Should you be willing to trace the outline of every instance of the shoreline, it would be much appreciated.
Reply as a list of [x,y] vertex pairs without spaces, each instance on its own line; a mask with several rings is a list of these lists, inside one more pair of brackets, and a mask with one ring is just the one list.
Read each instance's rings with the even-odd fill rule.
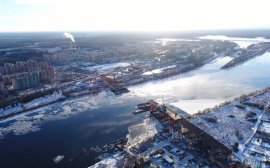
[[[48,105],[53,104],[57,102],[62,101],[69,99],[76,99],[76,98],[85,96],[89,95],[93,95],[99,93],[103,91],[109,91],[109,88],[102,88],[102,89],[90,91],[87,92],[81,91],[69,93],[63,93],[63,96],[65,96],[65,98],[61,98],[51,102],[43,103],[40,104],[36,106],[25,109],[23,109],[18,111],[14,110],[16,111],[3,115],[0,115],[0,120],[3,120],[16,115],[19,114],[32,110],[43,107]],[[155,76],[152,78],[147,79],[142,81],[126,85],[127,87],[132,86],[133,86],[145,83],[152,81],[155,81],[164,79],[172,77],[183,73],[187,73],[203,66],[204,65],[208,64],[207,63],[194,67],[188,68],[181,72],[179,71],[176,73],[164,76]],[[26,102],[24,104],[28,103],[37,99],[41,98],[43,96],[41,96]],[[209,64],[212,60],[208,62]],[[8,107],[7,105],[5,108]]]
[[[108,91],[110,90],[106,87],[102,87],[102,88],[94,90],[81,90],[76,92],[68,93],[63,93],[63,94],[66,98],[60,100],[56,100],[52,102],[41,104],[40,104],[37,106],[25,109],[21,109],[21,110],[9,113],[2,116],[0,116],[0,120],[3,120],[9,117],[26,112],[37,108],[43,107],[47,105],[55,103],[59,101],[63,101],[67,99],[75,99],[79,97],[96,94],[101,92],[104,91]],[[141,84],[148,83],[146,82],[156,81],[168,78],[193,71],[205,65],[209,64],[209,63],[214,60],[210,60],[208,63],[200,65],[200,66],[193,67],[189,67],[184,71],[177,71],[177,73],[175,73],[165,76],[154,77],[143,80],[136,83],[127,84],[126,86],[128,87],[135,86]],[[37,99],[42,97],[38,97],[34,99],[32,99],[32,100],[25,103],[25,104]],[[199,115],[199,113],[197,113],[193,115]],[[200,112],[203,113],[205,112]],[[222,56],[221,57],[222,59]]]
[[[199,113],[190,116],[186,118],[188,121],[192,123],[199,128],[203,129],[205,132],[211,136],[218,142],[225,146],[228,150],[232,150],[232,155],[235,157],[239,159],[243,162],[248,155],[250,155],[249,150],[250,150],[254,149],[249,146],[245,146],[242,150],[241,144],[242,145],[240,140],[238,140],[239,142],[239,146],[238,148],[239,152],[236,152],[234,147],[232,146],[227,146],[229,145],[223,142],[216,134],[212,134],[216,131],[212,132],[208,129],[204,130],[203,127],[201,127],[200,123],[205,114],[206,115],[208,115],[212,113],[219,113],[224,109],[228,106],[236,106],[235,108],[243,111],[242,107],[243,108],[252,108],[256,109],[257,108],[261,110],[262,110],[259,106],[257,107],[255,103],[246,104],[243,102],[252,101],[259,101],[259,103],[263,96],[264,97],[268,97],[263,94],[270,94],[270,86],[265,88],[258,90],[253,91],[249,93],[241,95],[228,102],[222,103],[213,108],[212,108],[205,113],[197,114]],[[270,116],[268,113],[269,117],[267,121],[264,117],[265,113],[265,112],[269,112],[270,108],[269,107],[269,102],[268,100],[268,105],[265,106],[263,114],[259,115],[258,121],[257,128],[252,135],[252,136],[245,142],[249,144],[249,145],[256,141],[253,139],[257,136],[253,136],[260,131],[257,130],[261,130],[261,126],[263,129],[263,124],[261,123],[266,123],[270,125]],[[102,151],[104,150],[109,153],[113,156],[113,152],[107,151],[109,149],[106,149],[106,145],[102,147],[101,146],[101,151],[96,151],[98,154],[98,158],[101,159],[92,165],[90,167],[102,162],[102,160],[106,160],[108,158],[102,155],[105,153]],[[265,164],[263,159],[261,160],[254,157],[252,161],[259,161],[263,165]],[[235,116],[235,119],[240,121],[244,120],[241,117]],[[229,113],[233,113],[229,111],[227,115],[231,118],[232,114]],[[118,149],[116,145],[112,150],[116,148],[121,151],[121,150],[125,151],[125,149]],[[221,118],[217,118],[216,122],[220,122],[219,120],[223,118],[221,116]],[[118,142],[121,138],[117,139],[112,142]],[[254,152],[260,153],[259,149]],[[130,126],[133,127],[137,125],[137,124]],[[249,137],[249,135],[247,135],[243,137]],[[224,132],[228,131],[225,128]],[[235,125],[238,123],[235,123],[231,125]],[[259,146],[259,148],[264,148],[261,146]],[[211,121],[204,121],[207,122],[213,122]],[[248,124],[251,121],[247,121]],[[248,118],[244,118],[245,120]],[[240,134],[242,133],[240,130]],[[107,143],[105,144],[109,144],[111,143]],[[225,113],[227,112],[226,110]],[[231,135],[234,136],[236,135]]]
[[3,120],[8,118],[22,113],[27,112],[31,110],[37,109],[45,106],[53,104],[57,102],[63,101],[67,99],[66,97],[60,97],[59,99],[55,100],[42,103],[39,104],[35,106],[27,108],[23,108],[20,110],[15,110],[7,114],[2,115],[0,116],[0,120]]

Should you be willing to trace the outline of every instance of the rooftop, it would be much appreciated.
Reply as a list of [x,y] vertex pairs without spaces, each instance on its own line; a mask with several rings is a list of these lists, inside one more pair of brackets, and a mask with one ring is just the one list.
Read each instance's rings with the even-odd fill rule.
[[172,118],[177,119],[184,118],[189,116],[189,114],[181,109],[178,108],[172,105],[167,104],[166,106],[167,108],[167,112]]

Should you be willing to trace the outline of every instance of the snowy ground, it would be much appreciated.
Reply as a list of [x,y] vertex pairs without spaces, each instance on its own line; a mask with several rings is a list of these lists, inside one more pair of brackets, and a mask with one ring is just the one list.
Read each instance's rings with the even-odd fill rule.
[[104,159],[97,163],[87,168],[117,168],[124,167],[124,156],[119,153],[117,153],[113,155]]
[[171,103],[170,104],[174,106],[179,108],[179,109],[183,110],[189,114],[194,114],[207,108],[212,108],[216,105],[220,104],[220,103],[224,102],[224,99],[199,99],[195,100],[181,100],[177,102]]
[[[263,111],[255,107],[241,104],[239,101],[235,101],[229,104],[222,107],[193,119],[191,119],[191,122],[198,126],[230,148],[234,143],[239,142],[244,142],[251,136],[253,132],[252,127],[256,124],[248,120],[246,116],[249,111],[256,113],[257,116],[261,115]],[[243,102],[243,103],[247,102],[251,102],[259,104],[266,105],[267,102],[270,96],[270,90],[262,94],[258,94],[249,98],[248,101]],[[210,122],[212,121],[208,121],[214,118],[217,121]],[[239,105],[243,106],[243,108],[239,108]]]
[[229,56],[223,56],[225,57],[220,57],[214,60],[207,64],[207,66],[204,66],[199,69],[205,71],[208,70],[218,70],[228,63],[232,60],[233,60],[233,57]]
[[168,66],[163,68],[157,69],[155,69],[151,71],[144,72],[142,75],[150,75],[162,73],[163,71],[164,70],[176,67],[176,65],[170,65],[172,66]]
[[44,97],[42,97],[38,98],[26,103],[21,103],[13,107],[9,106],[5,108],[7,109],[0,108],[0,116],[3,116],[12,113],[21,112],[19,111],[30,109],[44,105],[54,102],[58,101],[58,100],[66,97],[61,93],[56,93],[56,92],[51,95],[47,95]]
[[105,64],[101,65],[86,67],[85,69],[90,70],[98,70],[102,72],[105,71],[111,70],[118,67],[127,67],[131,65],[130,63],[122,62],[120,62],[118,63]]
[[[270,106],[269,102],[270,97],[268,97],[268,101],[266,105],[262,115],[258,117],[258,120],[253,128],[254,132],[253,134],[248,141],[247,140],[244,146],[243,144],[243,149],[241,154],[245,157],[244,160],[247,163],[251,165],[251,167],[265,167],[269,167],[270,166],[269,162],[267,166],[265,162],[270,160],[270,123],[269,118],[265,119],[264,115],[265,116],[269,115],[270,112],[268,107]],[[260,100],[259,104],[260,103],[265,103],[265,100]],[[270,95],[266,94],[262,94],[265,96]]]
[[[270,91],[269,89],[263,92],[253,95],[244,100],[238,100],[230,103],[222,107],[205,114],[203,114],[198,117],[191,119],[191,122],[199,127],[231,149],[233,149],[232,147],[235,143],[239,143],[239,152],[235,154],[241,159],[249,164],[253,167],[255,167],[259,164],[257,162],[265,158],[265,156],[270,156],[270,144],[263,142],[258,136],[256,131],[260,131],[266,133],[270,133],[270,122],[262,119],[269,118],[264,116],[265,114],[268,116],[270,112],[268,111],[264,112],[264,107],[267,107],[268,102],[270,98]],[[251,154],[254,155],[252,164],[250,160]]]

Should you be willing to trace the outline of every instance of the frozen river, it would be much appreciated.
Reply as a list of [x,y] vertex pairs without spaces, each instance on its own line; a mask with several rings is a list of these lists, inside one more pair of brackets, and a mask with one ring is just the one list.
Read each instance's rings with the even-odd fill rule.
[[[193,71],[168,78],[137,85],[129,87],[130,93],[117,96],[109,92],[102,92],[94,96],[86,96],[71,100],[64,101],[29,112],[9,119],[0,123],[0,149],[1,147],[0,160],[1,166],[6,167],[37,167],[41,168],[54,167],[87,167],[95,162],[96,153],[90,150],[90,148],[107,143],[121,137],[125,137],[128,131],[128,127],[141,121],[145,114],[135,115],[131,114],[136,104],[150,99],[154,99],[166,103],[171,103],[191,113],[213,106],[221,102],[254,90],[263,88],[270,85],[270,53],[267,53],[238,66],[227,70],[221,70],[220,67],[233,58],[229,57],[220,58],[204,66]],[[56,163],[53,160],[58,156],[64,156],[60,162]]]

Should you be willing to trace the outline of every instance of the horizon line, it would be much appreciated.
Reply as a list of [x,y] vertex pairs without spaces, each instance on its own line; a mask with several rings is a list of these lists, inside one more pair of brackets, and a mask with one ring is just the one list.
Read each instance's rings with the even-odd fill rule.
[[242,31],[261,30],[265,31],[266,30],[270,30],[270,26],[269,28],[241,28],[215,29],[201,29],[183,30],[35,30],[11,31],[1,31],[0,29],[0,33],[44,33],[63,32],[85,32],[103,32],[116,33],[120,32],[135,33],[172,33],[189,32],[193,32],[212,31]]

